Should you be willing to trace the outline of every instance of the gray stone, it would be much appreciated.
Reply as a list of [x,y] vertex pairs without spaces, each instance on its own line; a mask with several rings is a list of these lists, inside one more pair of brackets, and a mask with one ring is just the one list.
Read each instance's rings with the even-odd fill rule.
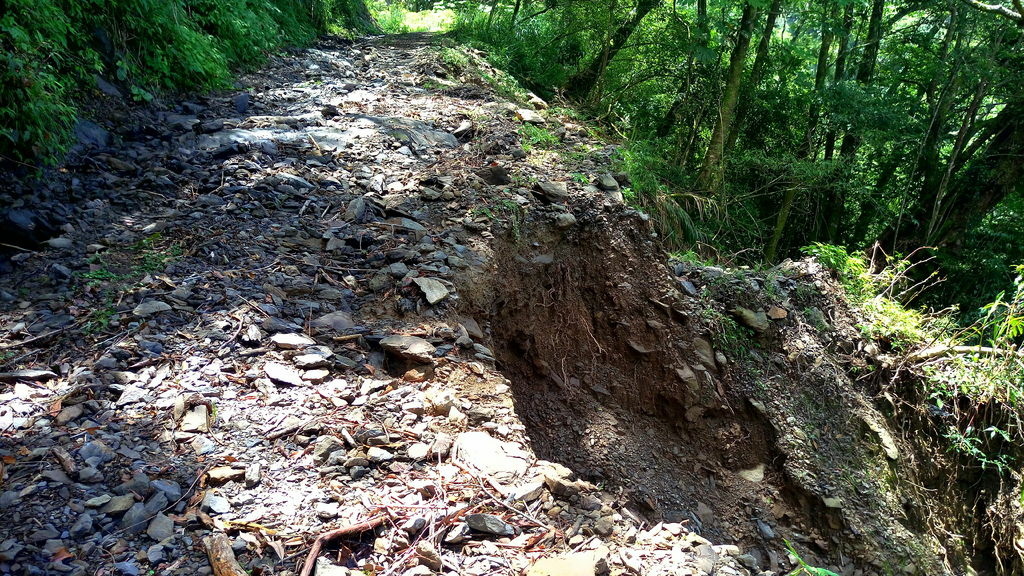
[[89,534],[93,531],[93,519],[92,514],[86,512],[79,515],[74,524],[70,527],[69,532],[72,538],[78,539]]
[[200,404],[195,406],[184,415],[180,425],[180,429],[185,432],[209,432],[209,408],[204,404]]
[[762,538],[766,540],[772,540],[776,538],[776,534],[770,525],[760,519],[755,519],[754,521],[757,529]]
[[167,508],[169,504],[167,497],[162,492],[158,492],[145,502],[145,510],[148,516],[151,516]]
[[522,122],[537,125],[542,125],[546,123],[545,119],[535,111],[527,109],[516,109],[516,117]]
[[170,305],[164,302],[157,300],[148,300],[136,306],[133,310],[133,314],[140,317],[146,317],[163,312],[168,311],[172,309]]
[[264,367],[264,371],[268,378],[276,383],[294,386],[301,386],[305,384],[299,372],[291,367],[275,362],[268,362]]
[[528,467],[528,457],[521,448],[514,444],[500,441],[481,431],[471,431],[459,434],[454,443],[453,452],[454,459],[469,467],[494,478],[499,482],[510,483],[525,473]]
[[555,223],[556,227],[560,229],[566,229],[570,228],[575,225],[577,221],[574,215],[570,213],[561,213],[556,216]]
[[419,461],[425,459],[429,452],[430,447],[428,444],[421,442],[417,442],[408,446],[407,450],[407,454],[409,458],[415,461]]
[[107,504],[112,500],[112,496],[109,494],[105,494],[89,499],[84,502],[84,506],[91,508],[98,508]]
[[374,446],[367,449],[367,456],[370,461],[374,463],[380,463],[392,460],[395,456],[387,450]]
[[619,191],[620,186],[616,179],[610,174],[603,174],[598,177],[596,185],[601,191]]
[[150,522],[146,530],[148,536],[154,540],[160,542],[173,537],[174,533],[174,523],[169,517],[159,512]]
[[419,564],[428,568],[436,572],[440,572],[443,567],[441,558],[433,544],[429,539],[425,539],[418,542],[416,548],[416,558]]
[[246,469],[244,477],[244,480],[246,488],[252,488],[256,486],[260,483],[262,475],[261,465],[258,461],[249,465]]
[[312,453],[315,462],[319,464],[323,464],[330,458],[331,454],[344,450],[345,446],[341,440],[333,436],[326,435],[320,437],[314,446]]
[[[74,127],[75,136],[79,143],[86,147],[101,148],[110,144],[111,137],[109,132],[95,123],[84,119],[79,119],[76,123]],[[96,76],[97,82],[100,89],[113,86],[98,76]]]
[[146,512],[144,504],[140,502],[136,502],[123,516],[120,523],[121,528],[131,534],[137,534],[143,531],[146,527],[147,522],[151,516]]
[[562,202],[568,199],[568,189],[566,183],[562,182],[538,182],[535,186],[534,191],[540,195],[546,201],[554,203]]
[[101,482],[103,479],[103,474],[98,469],[88,466],[78,470],[78,478],[80,482],[87,483],[92,483]]
[[59,249],[66,249],[70,248],[74,246],[74,242],[70,238],[64,237],[57,237],[49,239],[45,243],[52,248]]
[[330,364],[329,360],[325,357],[319,354],[304,354],[295,357],[292,360],[296,367],[302,369],[308,369],[319,368],[327,366]]
[[123,513],[129,510],[136,502],[133,494],[125,494],[111,498],[100,510],[101,513],[111,515],[115,515]]
[[237,113],[244,114],[249,108],[251,100],[251,96],[247,93],[240,93],[233,98],[232,101],[234,107]]
[[763,310],[753,311],[744,307],[738,306],[732,310],[733,315],[743,324],[752,329],[758,333],[764,333],[770,326],[770,322],[766,314]]
[[431,278],[416,278],[412,280],[423,292],[429,304],[433,305],[446,298],[449,294],[448,289],[438,280]]
[[170,502],[175,502],[181,499],[183,493],[179,484],[173,481],[162,479],[155,479],[157,480],[152,480],[151,485],[155,490],[164,494]]
[[146,553],[147,560],[152,564],[157,564],[165,560],[165,551],[163,546],[159,544],[155,544],[148,547]]
[[126,561],[122,562],[114,563],[114,568],[122,574],[126,576],[139,576],[141,572],[140,568],[133,562]]
[[409,274],[410,269],[405,263],[401,262],[396,262],[389,265],[385,270],[388,273],[395,278],[402,278]]
[[140,495],[144,497],[148,496],[153,493],[153,488],[148,476],[143,472],[137,471],[132,474],[131,478],[115,487],[113,491],[116,494],[128,494],[132,493]]
[[212,492],[207,492],[201,502],[201,509],[209,513],[218,514],[223,514],[231,511],[231,505],[227,499]]
[[435,352],[435,347],[427,341],[421,338],[413,336],[397,335],[393,335],[383,338],[380,342],[381,346],[387,351],[398,356],[411,360],[424,363],[430,363],[432,354]]
[[500,536],[513,536],[515,533],[515,528],[498,517],[490,514],[470,514],[466,516],[466,522],[470,528],[477,531]]
[[108,462],[114,459],[117,453],[102,441],[96,440],[84,444],[79,450],[79,456],[87,462],[92,462],[100,464]]
[[324,315],[312,321],[310,325],[314,327],[319,327],[330,328],[336,331],[343,331],[354,327],[355,325],[350,314],[342,311],[336,311]]
[[314,345],[315,341],[307,336],[295,333],[277,333],[271,336],[271,342],[275,344],[278,348],[285,349],[298,349]]
[[12,539],[8,539],[0,543],[0,561],[7,562],[14,560],[24,547],[25,546]]
[[322,519],[327,520],[333,519],[338,517],[341,511],[340,506],[337,502],[319,502],[314,505],[314,510],[317,516]]
[[299,328],[296,324],[274,316],[272,316],[264,319],[260,326],[267,332],[273,333],[293,331]]

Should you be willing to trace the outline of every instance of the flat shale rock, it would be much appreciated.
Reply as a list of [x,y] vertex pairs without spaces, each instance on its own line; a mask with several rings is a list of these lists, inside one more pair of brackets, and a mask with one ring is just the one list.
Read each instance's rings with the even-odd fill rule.
[[399,335],[394,335],[383,338],[380,342],[382,348],[386,351],[400,357],[423,363],[427,363],[431,362],[432,356],[436,349],[434,345],[422,338],[413,336]]
[[269,379],[276,383],[292,386],[302,386],[306,384],[301,375],[297,370],[289,366],[276,362],[268,362],[264,367],[264,372]]

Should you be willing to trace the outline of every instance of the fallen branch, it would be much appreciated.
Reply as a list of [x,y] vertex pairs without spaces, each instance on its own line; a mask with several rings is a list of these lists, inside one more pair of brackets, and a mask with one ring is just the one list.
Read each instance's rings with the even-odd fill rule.
[[324,545],[335,539],[343,537],[356,535],[374,529],[383,524],[387,520],[387,516],[382,515],[370,519],[364,522],[335,529],[322,533],[317,537],[312,546],[301,571],[299,576],[310,576],[313,572],[318,557]]
[[206,549],[209,561],[213,571],[214,576],[249,576],[239,564],[236,559],[232,549],[231,544],[226,534],[218,532],[211,535],[203,539],[203,543]]
[[921,361],[949,355],[959,355],[976,354],[990,356],[1015,356],[1019,358],[1024,358],[1024,350],[975,346],[934,346],[908,355],[907,359],[911,361]]

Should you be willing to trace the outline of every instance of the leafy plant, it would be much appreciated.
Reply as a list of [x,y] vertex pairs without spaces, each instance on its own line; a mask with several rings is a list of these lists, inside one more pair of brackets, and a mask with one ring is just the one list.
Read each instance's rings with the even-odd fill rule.
[[521,145],[524,151],[530,152],[535,148],[549,149],[558,145],[560,141],[557,136],[545,128],[531,124],[525,123],[518,129],[521,139]]
[[787,549],[793,561],[797,564],[797,568],[787,574],[787,576],[839,576],[839,574],[823,568],[813,566],[808,563],[799,555],[794,546],[789,540],[784,540]]

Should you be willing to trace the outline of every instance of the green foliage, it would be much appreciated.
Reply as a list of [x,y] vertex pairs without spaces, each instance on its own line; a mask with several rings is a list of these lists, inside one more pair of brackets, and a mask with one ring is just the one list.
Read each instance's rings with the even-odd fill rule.
[[548,149],[553,148],[560,143],[559,138],[554,134],[545,128],[531,124],[525,123],[519,129],[521,147],[528,152],[532,151],[535,148]]
[[806,562],[797,552],[793,544],[788,540],[784,540],[785,545],[790,555],[792,561],[797,564],[797,568],[787,574],[787,576],[840,576],[834,572],[823,568],[815,567]]
[[361,1],[357,0],[9,0],[0,19],[0,157],[30,164],[56,160],[70,143],[70,132],[77,114],[75,103],[90,96],[97,73],[120,85],[137,101],[149,102],[159,92],[228,87],[234,69],[258,66],[269,52],[285,44],[304,44],[312,41],[317,31],[341,24],[359,23]]
[[948,448],[982,470],[993,470],[1001,474],[1015,469],[1024,455],[1024,357],[1020,354],[1018,344],[1024,332],[1024,266],[1015,266],[1017,274],[1014,280],[1014,292],[1010,295],[1002,293],[991,303],[981,308],[985,314],[958,336],[951,344],[966,342],[969,347],[967,352],[955,354],[925,366],[927,395],[936,410],[950,415],[944,422],[943,437],[948,441]]
[[843,247],[818,243],[800,249],[807,255],[815,257],[823,266],[835,272],[844,289],[846,300],[857,309],[864,321],[858,328],[865,337],[883,342],[895,350],[906,351],[937,336],[942,322],[919,311],[907,307],[894,297],[895,290],[905,279],[905,273],[910,265],[906,260],[894,257],[891,265],[882,273],[873,275],[868,272],[864,258],[852,255]]
[[678,183],[686,181],[687,177],[680,168],[666,159],[661,143],[653,141],[634,141],[622,147],[615,158],[616,169],[626,172],[630,177],[632,185],[622,191],[627,202],[650,213],[653,217],[658,231],[668,247],[677,249],[689,247],[694,243],[708,239],[714,233],[701,224],[721,214],[718,209],[719,205],[715,200],[691,191]]
[[801,249],[805,255],[814,257],[825,267],[835,272],[844,288],[851,303],[860,304],[874,296],[873,283],[867,271],[867,266],[863,259],[849,254],[844,247],[819,243],[814,243]]
[[410,6],[406,3],[393,0],[374,0],[367,5],[375,21],[383,32],[391,34],[399,34],[417,32],[446,32],[453,26],[455,19],[455,11],[440,5],[434,8],[422,9],[415,5]]
[[458,11],[451,32],[458,40],[485,49],[489,61],[494,65],[510,73],[526,85],[544,87],[553,87],[562,85],[572,72],[572,68],[565,63],[565,55],[579,51],[572,37],[565,37],[558,22],[543,16],[520,22],[510,29],[509,12],[501,11],[492,18],[490,14],[481,11],[474,5],[467,5]]

